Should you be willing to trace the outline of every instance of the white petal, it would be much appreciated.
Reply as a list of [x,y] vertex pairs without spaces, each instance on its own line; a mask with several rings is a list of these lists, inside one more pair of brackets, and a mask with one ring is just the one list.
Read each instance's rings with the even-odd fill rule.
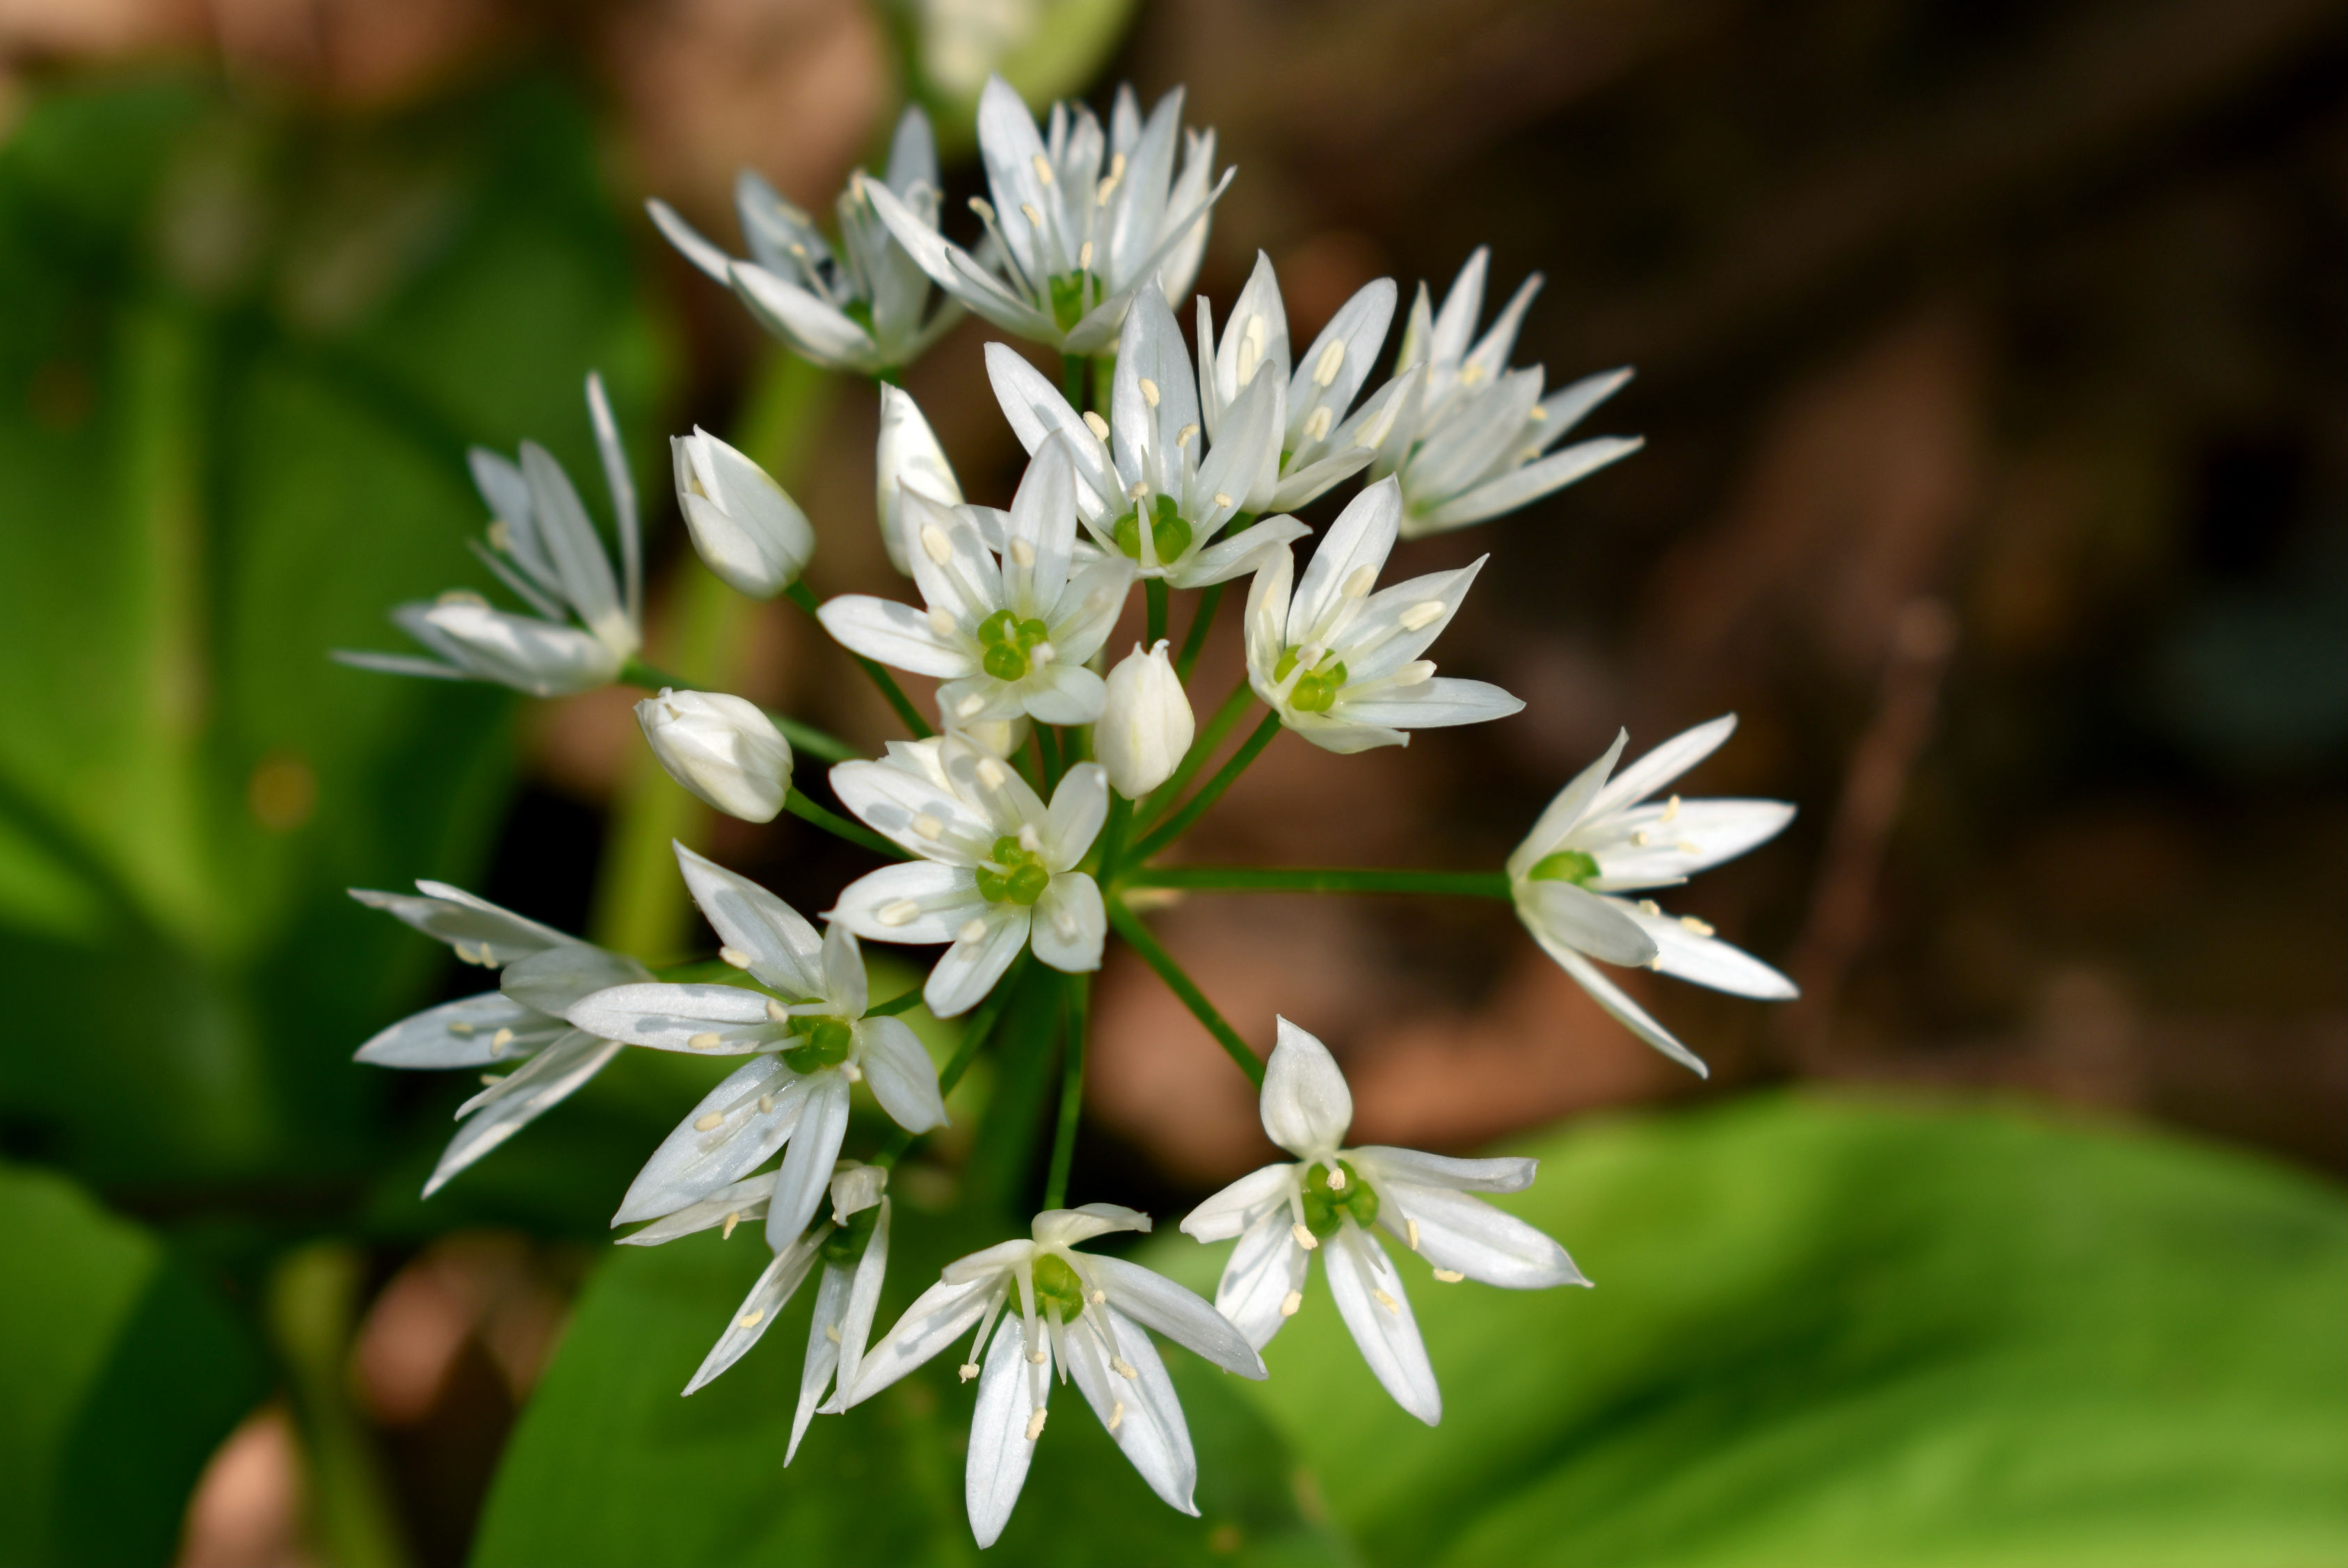
[[436,649],[461,664],[469,675],[542,697],[568,696],[602,686],[615,680],[624,659],[598,637],[572,626],[507,614],[473,603],[434,603],[420,614],[419,621],[439,634]]
[[884,383],[880,387],[881,407],[880,433],[876,449],[877,504],[884,547],[893,566],[901,573],[911,575],[911,550],[918,547],[905,536],[901,486],[946,507],[957,506],[964,500],[959,482],[933,431],[909,394]]
[[1697,764],[1726,740],[1736,726],[1736,715],[1728,714],[1694,727],[1657,746],[1625,769],[1591,801],[1588,815],[1594,818],[1628,806],[1647,797]]
[[1624,911],[1656,944],[1658,954],[1653,967],[1673,977],[1730,994],[1760,999],[1789,1000],[1798,995],[1798,989],[1788,977],[1724,940],[1688,926],[1668,914],[1652,914],[1631,905]]
[[842,312],[760,265],[736,260],[728,270],[734,289],[761,325],[817,363],[862,369],[877,364],[877,349],[866,329]]
[[1340,610],[1354,601],[1350,590],[1375,583],[1395,542],[1402,507],[1400,488],[1389,480],[1365,488],[1344,509],[1324,534],[1295,591],[1288,619],[1287,638],[1292,644],[1323,636]]
[[808,1227],[826,1197],[848,1127],[850,1095],[846,1078],[835,1069],[815,1073],[807,1082],[802,1112],[791,1132],[771,1198],[765,1228],[768,1244],[778,1249],[792,1244]]
[[839,1016],[852,1020],[862,1017],[869,1004],[869,979],[854,932],[835,923],[825,929],[820,954],[821,999],[836,1008]]
[[[1106,1307],[1097,1314],[1113,1343],[1105,1346],[1095,1325],[1082,1320],[1064,1329],[1070,1372],[1088,1404],[1138,1472],[1163,1501],[1193,1517],[1200,1512],[1192,1498],[1198,1475],[1195,1453],[1173,1385],[1147,1331]],[[1107,1357],[1117,1356],[1136,1375],[1129,1378],[1112,1372]]]
[[1034,1216],[1031,1230],[1035,1245],[1049,1247],[1072,1247],[1100,1235],[1118,1232],[1150,1233],[1154,1223],[1148,1214],[1121,1205],[1092,1202],[1074,1208],[1045,1211]]
[[510,912],[451,884],[422,880],[417,884],[421,895],[350,889],[350,897],[370,907],[383,910],[414,928],[442,942],[469,946],[468,961],[495,966],[550,946],[578,943],[578,938]]
[[1394,1233],[1407,1236],[1409,1224],[1416,1224],[1417,1253],[1434,1266],[1457,1272],[1484,1284],[1513,1289],[1534,1289],[1588,1283],[1559,1243],[1532,1226],[1468,1193],[1387,1181],[1376,1187],[1383,1204],[1379,1220]]
[[1106,686],[1100,675],[1076,663],[1055,663],[1045,669],[1044,678],[1021,686],[1021,708],[1032,717],[1042,723],[1060,725],[1089,724],[1098,719],[1106,700]]
[[835,640],[854,652],[897,669],[944,678],[973,674],[973,662],[967,651],[937,632],[924,612],[907,604],[867,595],[843,595],[824,603],[818,617]]
[[1525,1190],[1534,1181],[1539,1161],[1522,1157],[1460,1159],[1388,1146],[1363,1146],[1344,1151],[1348,1160],[1374,1181],[1387,1180],[1452,1191],[1508,1193]]
[[421,1193],[428,1198],[457,1173],[476,1161],[583,1085],[623,1048],[618,1044],[572,1031],[535,1057],[511,1078],[530,1078],[473,1113],[449,1142]]
[[1039,1408],[1035,1389],[1048,1390],[1050,1341],[1040,1334],[1034,1352],[1045,1359],[1031,1371],[1022,1318],[1015,1313],[1004,1315],[984,1358],[971,1429],[965,1471],[965,1501],[973,1534],[982,1550],[993,1544],[1004,1530],[1023,1488],[1035,1444],[1027,1437],[1033,1413]]
[[1008,423],[1026,451],[1035,456],[1055,434],[1063,437],[1074,465],[1079,503],[1087,516],[1103,516],[1121,500],[1117,474],[1107,451],[1057,388],[1009,345],[989,343],[983,351],[990,381]]
[[788,1467],[839,1365],[841,1328],[852,1276],[850,1271],[826,1262],[822,1269],[811,1315],[807,1352],[802,1366],[798,1395],[784,1462]]
[[1510,878],[1524,878],[1541,859],[1557,850],[1570,833],[1588,816],[1590,804],[1602,789],[1628,741],[1627,729],[1622,729],[1602,757],[1587,766],[1553,798],[1527,836],[1506,863]]
[[1037,959],[1066,973],[1088,973],[1099,969],[1107,929],[1102,895],[1090,874],[1071,872],[1056,874],[1035,905],[1029,933]]
[[1290,1315],[1285,1309],[1292,1294],[1300,1297],[1306,1285],[1310,1254],[1294,1240],[1292,1213],[1284,1206],[1262,1213],[1241,1234],[1219,1281],[1215,1307],[1259,1352],[1277,1335]]
[[793,999],[806,1000],[827,996],[820,961],[823,939],[810,923],[787,903],[760,885],[726,869],[679,844],[675,847],[681,872],[695,903],[726,945],[749,956],[748,971],[757,978]]
[[1292,550],[1282,544],[1264,553],[1251,583],[1243,625],[1245,648],[1251,684],[1260,698],[1270,704],[1276,686],[1272,674],[1285,648],[1285,634],[1292,601],[1291,593],[1294,569]]
[[1646,1042],[1701,1077],[1708,1077],[1708,1067],[1594,966],[1571,948],[1549,941],[1536,929],[1533,934],[1544,949],[1605,1010]]
[[1056,788],[1041,830],[1046,864],[1058,872],[1072,870],[1089,851],[1107,816],[1108,795],[1106,769],[1098,763],[1081,763],[1069,769]]
[[[968,869],[926,861],[911,861],[871,872],[843,889],[826,918],[843,923],[865,939],[912,944],[954,942],[970,918],[988,919],[1004,906],[988,904],[977,892],[973,873]],[[917,905],[917,912],[907,914],[901,905]]]
[[1511,469],[1421,513],[1406,516],[1401,531],[1405,538],[1419,538],[1486,521],[1522,507],[1642,449],[1644,438],[1602,438],[1577,444],[1524,466]]
[[761,1274],[684,1391],[688,1396],[727,1369],[762,1336],[810,1272],[819,1253],[819,1237],[804,1237],[777,1253]]
[[1349,1217],[1339,1233],[1319,1249],[1334,1301],[1373,1374],[1404,1409],[1432,1427],[1441,1418],[1441,1397],[1401,1281],[1375,1238],[1360,1230]]
[[935,1066],[916,1035],[900,1016],[864,1018],[854,1026],[860,1067],[875,1096],[893,1121],[909,1132],[919,1134],[945,1124],[947,1118],[941,1096]]
[[617,1240],[617,1244],[654,1245],[688,1234],[723,1226],[730,1215],[737,1222],[763,1220],[771,1193],[775,1172],[761,1172],[720,1188],[706,1198],[669,1213]]
[[[566,1031],[565,1024],[493,991],[441,1005],[412,1016],[377,1033],[358,1048],[355,1060],[373,1065],[406,1068],[438,1069],[479,1067],[504,1057],[517,1057]],[[512,1031],[504,1045],[493,1045],[500,1031]]]
[[[1647,805],[1617,811],[1587,826],[1585,836],[1593,841],[1602,835],[1612,841],[1590,851],[1599,861],[1601,875],[1589,884],[1597,892],[1668,885],[1738,856],[1776,836],[1794,819],[1796,809],[1790,804],[1768,800],[1711,799],[1683,801],[1678,806]],[[1628,841],[1641,832],[1650,840],[1644,846]]]
[[1207,1302],[1186,1288],[1145,1267],[1121,1259],[1086,1254],[1086,1264],[1115,1309],[1229,1371],[1253,1380],[1267,1376],[1261,1359],[1243,1335]]
[[977,1005],[990,992],[1028,940],[1031,925],[1030,912],[1013,903],[985,906],[985,912],[970,917],[980,922],[982,929],[973,940],[958,935],[932,968],[923,989],[924,1003],[935,1018],[953,1017]]
[[1179,1229],[1202,1243],[1231,1239],[1253,1223],[1267,1209],[1284,1204],[1295,1191],[1296,1166],[1284,1162],[1265,1166],[1236,1181],[1197,1205],[1180,1223]]
[[1542,880],[1516,884],[1516,900],[1521,916],[1537,935],[1612,964],[1643,968],[1656,957],[1655,943],[1620,905],[1569,882]]
[[1228,581],[1257,570],[1273,550],[1307,536],[1312,530],[1292,517],[1276,517],[1264,520],[1197,552],[1167,575],[1173,588],[1196,589]]
[[565,1015],[575,1026],[611,1040],[692,1055],[728,1056],[773,1047],[775,1036],[765,994],[740,987],[707,983],[669,984],[653,983],[618,986],[592,994],[572,1006]]
[[696,268],[721,284],[729,283],[730,257],[721,249],[707,240],[663,201],[654,198],[646,202],[647,212],[662,233]]
[[[986,856],[999,829],[991,812],[962,797],[942,774],[926,775],[891,762],[850,761],[835,766],[829,779],[842,803],[860,820],[917,855],[950,865],[972,865]],[[870,937],[875,934],[860,930],[858,934]]]
[[887,1198],[882,1199],[865,1252],[853,1271],[848,1305],[840,1325],[839,1389],[843,1389],[859,1376],[886,1271],[892,1210]]
[[[615,1225],[657,1218],[699,1201],[758,1167],[793,1133],[805,1102],[805,1083],[771,1056],[761,1055],[722,1080],[665,1139],[633,1181],[612,1222]],[[704,1131],[695,1124],[710,1114],[724,1118],[720,1125]],[[758,1109],[760,1098],[770,1097],[771,1109]]]
[[942,1281],[927,1288],[907,1309],[879,1343],[867,1351],[840,1398],[845,1408],[874,1396],[971,1333],[1005,1288],[1005,1278],[997,1273],[961,1282]]
[[1326,1159],[1342,1146],[1354,1112],[1349,1088],[1333,1056],[1315,1037],[1282,1017],[1278,1019],[1276,1045],[1267,1063],[1261,1098],[1261,1114],[1265,1130],[1274,1142],[1306,1161]]
[[1357,698],[1342,693],[1331,716],[1344,722],[1408,730],[1448,727],[1495,720],[1514,715],[1524,707],[1522,700],[1489,683],[1437,676],[1413,686],[1383,688],[1375,697]]

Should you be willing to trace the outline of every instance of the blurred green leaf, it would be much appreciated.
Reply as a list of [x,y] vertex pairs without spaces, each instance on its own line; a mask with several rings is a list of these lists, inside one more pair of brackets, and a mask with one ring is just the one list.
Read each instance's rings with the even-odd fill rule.
[[[768,1256],[751,1226],[726,1243],[709,1233],[611,1256],[593,1279],[508,1450],[475,1551],[477,1568],[547,1564],[907,1564],[980,1562],[963,1509],[963,1455],[973,1390],[956,1382],[951,1356],[845,1416],[819,1418],[789,1470],[782,1468],[809,1326],[810,1285],[738,1365],[687,1400],[678,1396]],[[1240,1381],[1171,1346],[1166,1351],[1200,1454],[1199,1520],[1171,1511],[1147,1490],[1071,1387],[1055,1390],[1053,1420],[1008,1531],[986,1560],[1029,1563],[1329,1563],[1334,1546],[1301,1519],[1283,1447],[1233,1390]],[[946,1259],[1003,1237],[951,1233],[901,1203],[881,1324],[885,1326]]]
[[[1935,1112],[1772,1097],[1718,1111],[1598,1128],[1529,1149],[1544,1158],[1537,1188],[1506,1205],[1564,1242],[1597,1288],[1519,1294],[1406,1274],[1446,1401],[1442,1426],[1429,1430],[1399,1410],[1370,1377],[1315,1275],[1303,1310],[1266,1351],[1272,1379],[1244,1390],[1286,1434],[1368,1563],[1472,1564],[2299,1564],[2348,1560],[2348,1201],[2332,1187],[2251,1160],[2171,1141],[1990,1111]],[[1224,1253],[1165,1238],[1153,1249],[1196,1284],[1210,1283]]]
[[597,182],[592,122],[566,90],[527,77],[392,120],[301,119],[189,78],[61,90],[36,104],[0,152],[0,462],[20,524],[0,539],[0,979],[20,1004],[0,1068],[0,1128],[10,1146],[109,1184],[365,1168],[384,1077],[350,1067],[350,1049],[409,1004],[434,953],[343,895],[346,885],[402,885],[420,875],[471,880],[506,795],[512,703],[499,691],[364,674],[330,664],[332,647],[399,647],[388,607],[488,577],[461,544],[482,519],[463,462],[466,446],[540,438],[597,495],[582,382],[599,365],[639,450],[655,356],[613,206]]
[[260,1361],[219,1300],[172,1263],[148,1233],[105,1212],[80,1189],[55,1175],[0,1166],[0,1227],[23,1260],[0,1295],[0,1563],[32,1565],[70,1563],[85,1568],[165,1562],[172,1555],[188,1493],[211,1451],[263,1393]]

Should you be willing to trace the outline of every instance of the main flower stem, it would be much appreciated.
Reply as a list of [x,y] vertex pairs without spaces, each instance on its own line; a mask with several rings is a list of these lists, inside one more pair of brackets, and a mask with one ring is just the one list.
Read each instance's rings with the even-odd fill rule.
[[1085,356],[1063,353],[1063,394],[1070,407],[1081,413],[1087,407],[1086,386],[1087,361]]
[[1120,899],[1112,896],[1106,900],[1106,912],[1112,925],[1207,1029],[1254,1086],[1262,1088],[1264,1067],[1181,967],[1155,939],[1139,918]]
[[1218,583],[1207,585],[1199,595],[1183,645],[1177,655],[1175,665],[1178,679],[1187,683],[1205,644],[1225,587],[1224,583]]
[[1062,1078],[1056,1126],[1043,1207],[1047,1210],[1064,1208],[1076,1135],[1081,1113],[1090,978],[1085,975],[1068,975],[1066,986]]
[[1160,641],[1166,638],[1168,630],[1169,592],[1164,578],[1153,577],[1144,580],[1146,623],[1145,647],[1154,649]]
[[1251,868],[1211,866],[1186,866],[1161,868],[1139,867],[1121,877],[1122,886],[1233,892],[1382,893],[1505,899],[1511,896],[1509,879],[1502,872],[1458,872],[1344,868]]
[[794,786],[786,796],[785,810],[808,823],[891,860],[901,861],[910,858],[902,849],[860,824],[834,813],[812,800]]
[[1243,679],[1196,735],[1179,767],[1167,781],[1136,806],[1133,818],[1137,824],[1147,824],[1180,797],[1180,792],[1211,756],[1241,717],[1254,696],[1251,685]]
[[[820,729],[772,710],[765,710],[796,751],[829,762],[854,760],[861,755],[850,744]],[[656,692],[659,688],[695,689],[692,683],[637,659],[631,659],[621,672],[620,682]]]
[[1278,712],[1268,712],[1257,727],[1218,773],[1175,813],[1133,847],[1129,858],[1137,863],[1146,861],[1172,843],[1220,798],[1273,738],[1282,727]]
[[[1030,954],[1023,951],[988,995],[968,1017],[953,1055],[938,1075],[941,1096],[949,1095],[966,1072],[991,1035],[1028,968]],[[892,1167],[919,1136],[900,1129],[893,1133],[870,1162],[884,1168]],[[880,1015],[881,1008],[869,1008],[867,1016]],[[893,1002],[883,1006],[900,1011]],[[907,994],[919,1000],[917,992]]]
[[[860,655],[850,655],[916,738],[927,738],[933,731],[889,671],[878,663]],[[785,591],[785,597],[819,623],[819,600],[803,580],[794,581]]]
[[1097,880],[1104,886],[1107,886],[1116,873],[1127,830],[1132,816],[1132,803],[1113,789],[1110,792],[1106,818],[1097,842]]

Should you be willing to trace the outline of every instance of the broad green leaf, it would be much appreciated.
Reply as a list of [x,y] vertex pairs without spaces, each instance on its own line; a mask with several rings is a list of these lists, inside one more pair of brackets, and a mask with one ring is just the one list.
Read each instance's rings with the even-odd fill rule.
[[0,1563],[95,1567],[168,1562],[173,1553],[188,1493],[211,1450],[263,1393],[259,1360],[216,1297],[171,1263],[146,1232],[107,1212],[74,1184],[54,1175],[0,1166],[0,1227],[21,1259],[0,1295]]
[[[1272,1380],[1246,1387],[1318,1479],[1330,1507],[1371,1564],[1815,1565],[2302,1564],[2348,1560],[2348,1202],[2333,1187],[2249,1159],[2155,1138],[1986,1110],[1941,1111],[1773,1096],[1715,1111],[1599,1127],[1547,1142],[1536,1188],[1503,1204],[1562,1240],[1596,1287],[1522,1294],[1437,1281],[1406,1260],[1406,1280],[1446,1398],[1440,1428],[1425,1429],[1385,1398],[1344,1334],[1316,1269],[1303,1309],[1265,1352]],[[1185,1269],[1210,1279],[1224,1250],[1190,1247]]]
[[[811,1284],[741,1362],[688,1399],[678,1396],[769,1255],[748,1225],[726,1242],[709,1233],[652,1249],[621,1249],[596,1274],[508,1449],[476,1547],[478,1568],[621,1565],[965,1563],[980,1561],[963,1509],[963,1452],[973,1388],[955,1382],[953,1356],[844,1416],[818,1418],[793,1465],[782,1467],[808,1332]],[[1199,1520],[1173,1511],[1147,1491],[1071,1386],[1054,1389],[1051,1420],[1010,1529],[985,1560],[1028,1563],[1329,1563],[1333,1545],[1302,1520],[1283,1449],[1232,1389],[1240,1381],[1170,1346],[1165,1349],[1200,1453]],[[951,1235],[901,1203],[882,1327],[949,1256],[1002,1239],[1000,1233]]]

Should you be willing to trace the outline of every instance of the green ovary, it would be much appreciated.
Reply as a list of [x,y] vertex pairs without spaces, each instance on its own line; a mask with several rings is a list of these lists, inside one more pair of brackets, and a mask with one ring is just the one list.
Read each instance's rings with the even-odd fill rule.
[[1364,1229],[1375,1223],[1380,1203],[1371,1187],[1361,1180],[1348,1161],[1336,1161],[1344,1185],[1332,1189],[1329,1167],[1321,1163],[1313,1164],[1306,1172],[1303,1202],[1305,1227],[1317,1239],[1324,1241],[1336,1233],[1348,1214]]
[[1048,628],[1041,619],[1032,617],[1023,620],[1005,608],[990,614],[975,630],[982,647],[981,663],[985,674],[1000,680],[1014,681],[1025,677],[1032,666],[1034,648],[1048,640]]
[[981,866],[974,872],[979,892],[991,903],[1007,902],[1032,906],[1048,887],[1051,874],[1037,854],[1024,848],[1016,837],[1007,835],[998,839],[991,848],[990,858],[994,866]]
[[859,1211],[849,1218],[845,1225],[836,1228],[819,1248],[824,1264],[840,1266],[851,1266],[860,1259],[870,1243],[880,1212],[877,1205]]
[[1064,1321],[1079,1314],[1083,1309],[1085,1293],[1082,1281],[1069,1264],[1056,1256],[1047,1254],[1036,1260],[1032,1270],[1037,1308],[1057,1308]]
[[1053,318],[1062,332],[1074,328],[1085,313],[1084,301],[1086,274],[1081,272],[1072,272],[1051,276],[1048,283]]
[[1581,851],[1562,850],[1548,855],[1536,863],[1528,875],[1530,880],[1544,880],[1585,884],[1600,876],[1600,868],[1593,857]]
[[[1150,501],[1152,546],[1158,562],[1162,564],[1179,559],[1190,543],[1194,533],[1189,524],[1178,514],[1177,504],[1171,496],[1160,494]],[[1138,507],[1117,520],[1112,531],[1113,542],[1120,552],[1137,562],[1140,558],[1140,511]]]
[[848,1058],[853,1045],[852,1026],[839,1017],[809,1016],[791,1017],[788,1026],[790,1034],[799,1038],[800,1043],[787,1047],[780,1053],[785,1063],[794,1071],[804,1075],[826,1067],[837,1066]]
[[[1289,706],[1301,712],[1328,713],[1348,678],[1344,662],[1325,657],[1323,663],[1300,676],[1290,692]],[[1301,650],[1292,646],[1282,653],[1273,671],[1274,681],[1284,680],[1297,667]]]

